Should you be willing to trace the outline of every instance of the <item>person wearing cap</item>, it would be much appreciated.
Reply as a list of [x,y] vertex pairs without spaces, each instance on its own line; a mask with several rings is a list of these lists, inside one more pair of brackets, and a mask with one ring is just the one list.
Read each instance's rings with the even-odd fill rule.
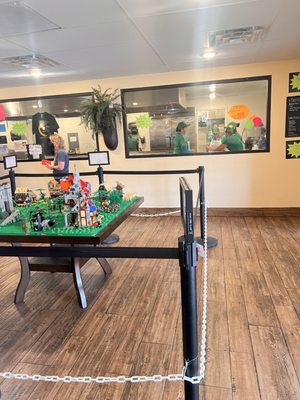
[[219,127],[218,126],[214,126],[212,129],[211,133],[208,137],[208,141],[207,148],[208,151],[212,151],[221,144],[220,131]]
[[233,151],[243,151],[244,149],[243,143],[241,137],[237,131],[238,124],[235,122],[230,122],[225,128],[225,134],[221,139],[221,144],[212,150],[215,151],[226,151],[224,150]]
[[179,122],[176,128],[176,134],[174,140],[174,153],[177,154],[186,154],[191,152],[190,148],[189,150],[189,145],[186,136],[186,132],[187,134],[186,128],[190,125],[182,121],[183,122]]

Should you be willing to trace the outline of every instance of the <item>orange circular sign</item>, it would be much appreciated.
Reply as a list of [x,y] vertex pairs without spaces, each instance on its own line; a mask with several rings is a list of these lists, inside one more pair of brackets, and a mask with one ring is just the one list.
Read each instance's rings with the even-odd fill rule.
[[238,104],[231,106],[228,112],[229,115],[234,119],[239,120],[243,119],[247,117],[249,113],[249,109],[247,105],[243,104]]

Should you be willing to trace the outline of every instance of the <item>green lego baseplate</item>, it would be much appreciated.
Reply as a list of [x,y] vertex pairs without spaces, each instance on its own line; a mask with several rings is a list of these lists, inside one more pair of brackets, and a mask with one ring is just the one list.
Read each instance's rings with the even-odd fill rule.
[[17,235],[48,236],[62,236],[87,237],[99,235],[103,229],[117,217],[121,214],[136,201],[137,197],[135,196],[128,200],[123,200],[119,202],[119,210],[115,212],[110,212],[100,211],[102,218],[100,226],[74,227],[64,227],[64,214],[58,210],[54,211],[49,211],[47,201],[40,200],[38,205],[41,210],[45,213],[45,217],[51,219],[55,222],[55,226],[45,228],[41,231],[35,231],[31,228],[26,232],[22,225],[22,218],[29,222],[28,215],[28,208],[26,211],[26,207],[19,207],[15,208],[19,211],[20,217],[20,221],[8,224],[0,227],[0,236],[11,235]]

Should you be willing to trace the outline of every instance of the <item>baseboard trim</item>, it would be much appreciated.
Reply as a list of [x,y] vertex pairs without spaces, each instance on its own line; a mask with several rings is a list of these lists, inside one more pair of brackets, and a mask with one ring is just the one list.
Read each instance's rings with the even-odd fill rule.
[[[208,216],[213,217],[300,217],[300,207],[292,207],[288,208],[208,208]],[[134,213],[139,214],[153,214],[166,213],[171,212],[176,210],[176,208],[140,208]],[[178,216],[179,214],[171,214],[174,216]]]

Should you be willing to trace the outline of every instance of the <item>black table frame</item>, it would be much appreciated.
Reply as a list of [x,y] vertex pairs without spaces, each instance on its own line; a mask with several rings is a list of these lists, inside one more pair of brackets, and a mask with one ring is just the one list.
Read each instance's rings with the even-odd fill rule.
[[[52,273],[57,272],[72,273],[76,292],[81,308],[87,308],[87,302],[81,275],[81,269],[91,257],[89,256],[84,257],[81,250],[77,256],[72,255],[68,256],[66,254],[67,247],[60,248],[63,246],[68,246],[72,249],[78,246],[95,247],[101,247],[104,240],[127,218],[143,203],[143,197],[138,197],[135,202],[128,207],[95,236],[49,236],[43,235],[39,236],[21,235],[10,235],[2,236],[5,242],[11,242],[13,249],[13,254],[19,258],[21,269],[21,276],[16,291],[14,301],[16,304],[24,302],[26,292],[30,279],[31,271],[50,272]],[[22,247],[22,243],[43,244],[49,244],[49,255],[45,255],[43,251],[46,247],[35,247],[41,251],[37,253],[36,259],[21,255]],[[112,270],[108,262],[105,257],[94,256],[106,275],[111,274]],[[63,253],[60,258],[53,257],[60,249]]]

